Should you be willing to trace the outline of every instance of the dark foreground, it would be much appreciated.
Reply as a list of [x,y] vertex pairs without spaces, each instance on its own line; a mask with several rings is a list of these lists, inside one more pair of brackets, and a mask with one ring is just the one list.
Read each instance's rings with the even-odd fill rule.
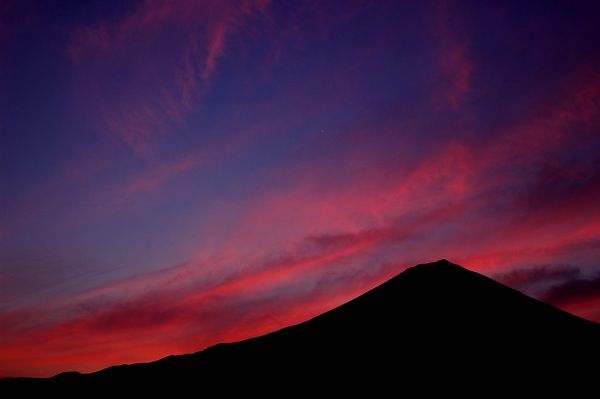
[[443,260],[438,262],[415,266],[356,299],[306,322],[263,336],[235,343],[218,345],[194,354],[169,357],[152,363],[116,366],[92,374],[64,373],[49,379],[16,378],[0,380],[0,390],[71,390],[90,393],[93,387],[140,390],[158,388],[195,390],[193,396],[215,391],[278,392],[284,397],[298,390],[326,389],[341,392],[363,389],[419,387],[423,390],[444,390],[444,384],[472,389],[474,379],[488,386],[482,395],[510,385],[525,384],[534,389],[543,391],[567,381],[580,385],[592,384],[600,369],[600,325],[574,316],[524,295],[483,276]]

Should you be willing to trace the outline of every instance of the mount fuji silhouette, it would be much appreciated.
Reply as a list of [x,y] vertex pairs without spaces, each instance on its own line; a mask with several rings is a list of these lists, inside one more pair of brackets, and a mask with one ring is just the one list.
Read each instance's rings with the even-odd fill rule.
[[115,366],[90,374],[67,372],[51,378],[10,378],[1,380],[0,387],[50,387],[54,388],[108,386],[116,388],[165,387],[169,386],[218,389],[222,391],[284,386],[289,390],[322,387],[347,392],[359,387],[441,383],[448,380],[461,381],[476,375],[496,382],[516,378],[529,382],[538,381],[547,387],[567,375],[583,378],[592,371],[600,353],[600,325],[574,316],[445,260],[415,266],[351,301],[305,322],[262,336],[234,343],[220,344],[193,354],[172,356],[151,363]]

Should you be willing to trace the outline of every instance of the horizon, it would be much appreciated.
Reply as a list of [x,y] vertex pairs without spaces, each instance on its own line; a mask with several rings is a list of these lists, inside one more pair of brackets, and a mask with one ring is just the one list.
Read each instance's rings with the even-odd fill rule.
[[268,0],[84,1],[75,3],[7,0],[0,5],[0,207],[0,376],[50,376],[68,370],[91,372],[116,364],[145,362],[267,333],[305,320],[341,305],[414,265],[445,258],[577,316],[600,323],[600,27],[598,2],[437,1],[409,2],[327,1],[272,2]]
[[[467,269],[446,259],[442,259],[432,262],[411,266],[388,280],[331,310],[314,317],[263,335],[234,342],[221,342],[206,349],[212,349],[213,364],[207,370],[217,370],[219,357],[214,355],[228,346],[230,353],[238,353],[238,361],[245,357],[263,367],[274,362],[263,362],[261,355],[255,358],[241,355],[249,343],[258,338],[263,340],[259,346],[265,355],[288,351],[297,345],[306,347],[299,351],[309,350],[312,345],[321,346],[317,353],[331,351],[330,345],[313,338],[337,330],[342,333],[350,326],[341,327],[351,319],[351,330],[371,331],[374,339],[392,336],[394,342],[403,342],[407,337],[397,340],[398,335],[409,334],[413,339],[422,338],[441,320],[457,318],[462,329],[447,331],[452,342],[469,336],[467,332],[480,329],[477,335],[482,342],[496,333],[495,339],[507,340],[504,344],[513,349],[518,346],[516,340],[529,349],[537,347],[545,352],[552,342],[559,355],[563,349],[576,358],[583,355],[587,350],[594,351],[593,340],[600,331],[600,324],[595,324],[534,299],[473,271]],[[132,384],[135,378],[143,378],[148,369],[136,372],[131,366],[144,365],[151,367],[167,381],[187,372],[194,373],[194,368],[210,361],[203,350],[189,354],[171,355],[145,363],[118,364],[88,373],[69,370],[37,381],[59,385],[80,384]],[[386,323],[400,330],[393,334],[382,334],[381,329],[373,329],[363,317],[374,314],[379,316],[378,323]],[[432,285],[438,288],[434,292],[446,292],[442,297],[432,300],[433,295],[415,304],[410,300],[419,298],[419,288],[429,289]],[[463,342],[462,355],[472,356],[472,351],[480,352],[472,337]],[[484,289],[483,297],[472,307],[460,301]],[[30,377],[8,377],[0,381],[6,383],[15,382],[27,385],[34,381]],[[287,336],[289,342],[275,351],[265,349],[272,343]],[[296,337],[289,340],[291,330],[297,330],[307,341]],[[405,316],[417,317],[418,323],[413,320],[403,330],[402,325],[406,324]],[[496,310],[487,317],[478,313],[495,306]],[[457,293],[452,291],[455,283],[468,288]],[[194,358],[192,366],[183,360],[190,355]],[[283,355],[279,361],[289,361],[295,357]],[[357,344],[370,345],[370,340],[361,339]],[[333,360],[338,357],[322,354],[323,359]],[[573,339],[579,340],[575,349],[569,341]],[[389,350],[399,350],[392,343],[388,342]],[[398,312],[398,317],[388,317],[390,311]],[[443,345],[435,350],[453,351]],[[311,329],[322,334],[305,334]],[[422,328],[422,323],[433,323],[427,328]],[[98,378],[97,380],[80,380],[87,377]],[[439,312],[435,318],[428,312]],[[421,307],[421,312],[414,312],[415,307]],[[536,330],[537,334],[532,335],[529,329]],[[338,317],[342,311],[347,317]],[[215,377],[222,374],[217,371]],[[457,302],[463,306],[456,307]],[[542,334],[548,328],[547,334]]]

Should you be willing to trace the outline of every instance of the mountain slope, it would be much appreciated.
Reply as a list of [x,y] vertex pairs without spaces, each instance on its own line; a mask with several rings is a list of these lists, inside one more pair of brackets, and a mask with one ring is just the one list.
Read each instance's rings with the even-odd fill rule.
[[141,386],[194,385],[224,389],[233,382],[247,386],[280,384],[325,384],[331,387],[343,380],[361,386],[391,381],[385,376],[406,381],[435,376],[449,377],[465,373],[482,375],[501,372],[514,377],[521,375],[565,375],[569,373],[585,373],[599,357],[600,325],[574,316],[524,295],[483,276],[441,259],[437,262],[413,267],[363,295],[335,309],[308,321],[264,336],[230,344],[220,344],[195,354],[169,357],[153,363],[113,367],[92,374],[64,373],[50,379],[11,379],[2,381],[4,385],[34,385],[55,386],[82,385]]

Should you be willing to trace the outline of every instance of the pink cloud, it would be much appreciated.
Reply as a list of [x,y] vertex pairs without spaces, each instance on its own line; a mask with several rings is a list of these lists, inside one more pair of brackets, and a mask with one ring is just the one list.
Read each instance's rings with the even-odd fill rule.
[[455,111],[458,111],[462,104],[463,99],[468,92],[471,86],[471,81],[474,70],[473,62],[469,56],[469,46],[468,37],[458,32],[455,27],[459,25],[453,20],[451,10],[447,1],[441,1],[438,6],[438,11],[436,17],[436,35],[439,45],[439,65],[441,69],[440,82],[441,88],[433,99],[435,106],[440,107],[445,104]]
[[[162,137],[170,135],[185,124],[186,114],[200,105],[201,98],[207,92],[209,81],[215,73],[218,61],[225,53],[228,37],[242,27],[246,18],[265,9],[265,1],[248,1],[240,3],[234,2],[193,1],[171,2],[143,2],[128,15],[114,22],[100,22],[91,26],[83,26],[74,31],[68,52],[78,72],[75,93],[81,99],[80,104],[99,129],[124,144],[140,157],[148,157],[157,151]],[[166,48],[160,48],[161,58],[156,57],[158,50],[155,46],[163,46],[159,38],[165,34],[177,38]],[[103,83],[116,76],[125,81],[117,89]]]
[[[312,157],[310,162],[292,157],[245,198],[221,203],[208,217],[233,215],[230,230],[215,223],[206,223],[206,236],[216,236],[217,244],[197,243],[198,259],[160,271],[124,278],[31,308],[17,309],[0,320],[6,334],[0,342],[0,373],[46,375],[72,367],[87,371],[121,362],[146,361],[168,354],[191,351],[219,341],[245,338],[301,320],[343,302],[415,262],[443,257],[485,273],[497,273],[519,264],[528,267],[559,258],[597,259],[600,215],[591,205],[600,195],[596,179],[587,176],[571,193],[531,212],[530,203],[536,195],[514,191],[522,182],[543,180],[535,172],[538,164],[554,158],[565,146],[596,133],[600,79],[594,73],[578,71],[570,82],[515,123],[478,141],[467,142],[459,136],[439,140],[425,157],[408,162],[399,150],[388,164],[368,162],[368,146],[340,146],[338,151]],[[152,152],[160,132],[185,121],[186,111],[193,107],[205,84],[216,78],[219,63],[226,55],[228,43],[246,13],[218,3],[196,10],[163,2],[161,7],[148,7],[148,3],[118,23],[81,31],[73,46],[72,57],[85,71],[93,50],[135,65],[144,76],[131,87],[142,87],[158,72],[129,58],[131,48],[147,57],[152,51],[136,48],[137,43],[148,44],[154,31],[191,23],[194,18],[211,23],[202,39],[186,39],[184,47],[176,49],[178,69],[161,84],[140,95],[129,90],[124,97],[98,89],[91,104],[102,115],[103,126],[142,156]],[[193,149],[166,162],[154,163],[138,174],[119,182],[115,190],[129,198],[156,192],[168,182],[245,145],[244,139],[233,139],[208,148]],[[438,96],[455,111],[463,111],[463,101],[469,90],[473,70],[466,43],[449,33],[442,39],[441,66],[450,79]],[[584,302],[561,300],[559,304],[587,316],[596,302],[586,297]],[[421,125],[407,130],[396,125],[386,128],[394,135],[419,135]],[[570,182],[581,168],[560,166]],[[323,179],[324,174],[343,170],[345,179]],[[335,285],[335,278],[346,279],[344,284]]]

